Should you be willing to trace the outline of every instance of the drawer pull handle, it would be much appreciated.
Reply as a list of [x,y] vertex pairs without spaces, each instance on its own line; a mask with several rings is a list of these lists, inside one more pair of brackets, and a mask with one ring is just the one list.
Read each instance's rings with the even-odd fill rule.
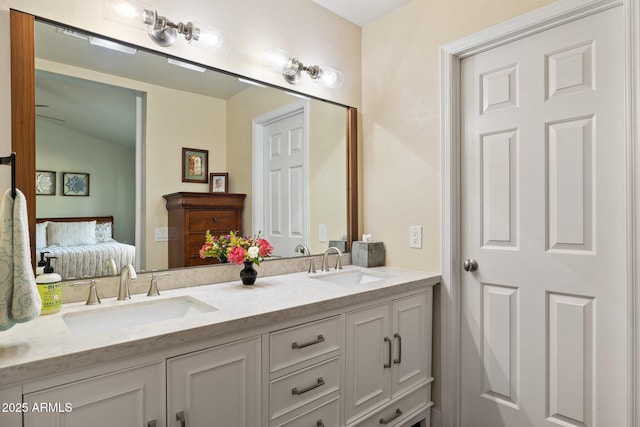
[[399,333],[395,333],[393,338],[398,340],[398,356],[395,360],[394,358],[394,364],[399,364],[401,363],[402,355],[402,339]]
[[326,383],[325,382],[322,377],[319,377],[316,383],[300,390],[296,387],[294,387],[291,391],[293,395],[301,395],[314,389],[324,385]]
[[152,420],[147,423],[147,427],[156,427],[156,420]]
[[323,423],[322,419],[321,419],[317,421],[316,426],[317,427],[325,427],[324,423]]
[[307,347],[316,344],[326,341],[323,335],[319,335],[318,334],[317,339],[305,343],[299,344],[297,342],[293,342],[291,345],[292,349],[299,349]]
[[212,220],[213,223],[216,223],[217,221],[217,217],[213,217]]
[[394,415],[393,414],[390,418],[386,419],[384,417],[379,420],[380,424],[381,424],[385,425],[390,423],[401,416],[404,413],[398,408],[397,408]]
[[176,420],[180,421],[180,426],[182,427],[186,427],[186,422],[185,415],[184,411],[179,411],[181,412],[176,413]]
[[387,362],[384,362],[383,367],[384,368],[389,368],[391,367],[392,355],[392,345],[391,341],[388,337],[384,337],[384,343],[387,344],[388,354]]

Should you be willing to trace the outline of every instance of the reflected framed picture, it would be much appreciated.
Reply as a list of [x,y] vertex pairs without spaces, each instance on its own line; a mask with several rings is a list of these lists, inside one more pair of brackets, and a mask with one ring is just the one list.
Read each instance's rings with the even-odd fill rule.
[[63,172],[62,177],[62,194],[65,196],[90,196],[90,175],[87,173]]
[[207,183],[208,181],[208,150],[195,149],[191,148],[186,148],[182,147],[182,182]]
[[36,170],[36,195],[56,195],[56,171],[42,171]]
[[210,173],[209,181],[210,193],[228,193],[228,173]]

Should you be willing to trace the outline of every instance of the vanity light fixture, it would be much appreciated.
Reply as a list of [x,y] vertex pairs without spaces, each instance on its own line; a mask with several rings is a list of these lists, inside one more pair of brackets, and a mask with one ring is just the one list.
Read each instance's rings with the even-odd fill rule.
[[296,57],[280,49],[271,49],[265,53],[265,63],[271,68],[282,73],[284,80],[291,84],[295,84],[299,82],[301,78],[302,72],[306,72],[313,81],[328,87],[336,89],[342,85],[344,79],[343,74],[339,71],[329,67],[317,65],[307,66]]
[[174,22],[168,18],[159,14],[152,6],[136,0],[105,0],[105,18],[114,21],[135,27],[146,29],[151,39],[160,46],[167,47],[173,45],[180,34],[192,45],[225,54],[229,52],[231,43],[230,37],[218,29],[198,22]]

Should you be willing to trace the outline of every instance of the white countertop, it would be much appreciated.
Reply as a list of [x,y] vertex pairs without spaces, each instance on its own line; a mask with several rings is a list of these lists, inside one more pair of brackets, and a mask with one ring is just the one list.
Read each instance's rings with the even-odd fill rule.
[[[59,313],[43,316],[24,324],[18,324],[8,331],[0,332],[0,386],[28,381],[51,374],[142,353],[245,329],[264,326],[322,312],[435,285],[441,280],[438,274],[388,267],[365,269],[346,265],[343,272],[358,270],[385,274],[389,277],[371,283],[357,284],[335,284],[316,279],[336,272],[309,274],[305,272],[258,278],[254,286],[245,286],[239,281],[161,291],[161,296],[150,298],[145,294],[133,295],[131,301],[117,301],[113,298],[103,300],[101,305],[87,306],[83,303],[64,304]],[[73,336],[62,319],[65,313],[100,309],[156,299],[188,295],[218,309],[193,316],[157,322],[89,336]]]

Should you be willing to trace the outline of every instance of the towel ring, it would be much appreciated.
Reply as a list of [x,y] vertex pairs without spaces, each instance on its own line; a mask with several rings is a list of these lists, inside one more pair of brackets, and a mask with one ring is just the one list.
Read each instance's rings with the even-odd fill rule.
[[16,194],[16,153],[12,152],[9,156],[4,157],[0,157],[0,165],[11,165],[11,184],[12,196],[15,200]]

